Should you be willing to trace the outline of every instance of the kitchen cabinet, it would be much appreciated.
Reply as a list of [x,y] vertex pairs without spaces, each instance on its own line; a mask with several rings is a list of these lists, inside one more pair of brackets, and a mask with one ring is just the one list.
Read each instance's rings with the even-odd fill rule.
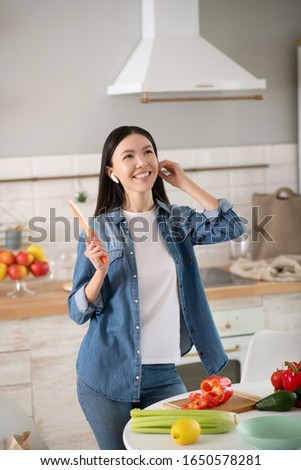
[[257,331],[264,328],[264,309],[261,297],[249,298],[238,298],[225,302],[211,302],[211,307],[215,321],[217,327],[225,349],[230,361],[238,361],[240,365],[240,370],[242,370],[250,339],[253,334]]
[[[229,360],[229,362],[223,370],[223,375],[228,376],[234,383],[239,382],[250,339],[254,333],[264,327],[264,312],[262,296],[252,296],[250,297],[236,297],[225,299],[210,300],[209,302],[218,331],[220,337]],[[190,352],[182,358],[177,368],[188,390],[193,390],[198,388],[200,380],[206,377],[205,371],[194,348]]]
[[292,330],[301,329],[301,290],[299,292],[275,295],[268,295],[263,297],[263,303],[265,324],[265,328],[279,330]]
[[[261,329],[290,330],[301,329],[301,290],[293,292],[286,292],[285,286],[279,286],[278,282],[278,293],[263,295],[250,295],[252,291],[252,286],[243,287],[249,295],[243,296],[224,298],[213,298],[209,302],[220,337],[230,362],[223,371],[234,383],[239,381],[251,337],[257,331]],[[183,380],[190,391],[198,388],[198,382],[206,376],[204,369],[200,363],[198,356],[194,348],[183,358],[177,366]],[[264,282],[268,292],[275,288]],[[215,297],[220,297],[221,291],[213,293]],[[262,286],[256,293],[263,293]],[[288,285],[289,290],[294,286]]]
[[249,340],[252,334],[261,329],[271,329],[285,331],[301,329],[301,290],[295,292],[274,294],[249,297],[243,297],[221,300],[212,300],[210,304],[220,336],[230,359],[238,358],[243,367],[245,355]]

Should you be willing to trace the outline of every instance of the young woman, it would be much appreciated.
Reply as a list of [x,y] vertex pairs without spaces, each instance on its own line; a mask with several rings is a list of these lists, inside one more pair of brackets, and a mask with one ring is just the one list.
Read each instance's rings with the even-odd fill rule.
[[[145,130],[136,126],[123,126],[111,131],[103,147],[98,199],[92,225],[97,237],[80,240],[73,281],[73,288],[68,301],[70,316],[78,325],[89,321],[89,327],[80,347],[77,363],[79,402],[101,449],[124,449],[122,438],[123,429],[130,417],[130,410],[134,407],[144,408],[155,402],[187,391],[174,366],[194,345],[208,375],[218,374],[228,361],[220,340],[204,291],[193,245],[223,242],[240,236],[246,230],[227,199],[218,200],[192,181],[177,163],[166,160],[159,162],[156,145],[151,135]],[[163,180],[190,195],[205,209],[197,213],[193,208],[170,204],[164,189]]]

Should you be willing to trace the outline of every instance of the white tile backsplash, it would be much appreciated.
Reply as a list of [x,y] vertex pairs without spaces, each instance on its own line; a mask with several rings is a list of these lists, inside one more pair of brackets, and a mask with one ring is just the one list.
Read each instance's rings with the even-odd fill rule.
[[8,158],[0,158],[0,179],[9,179],[28,178],[33,176],[32,169],[32,159],[29,157],[22,157],[22,159],[15,157]]
[[295,182],[288,183],[284,184],[283,183],[281,184],[273,182],[274,183],[267,183],[266,186],[266,192],[268,193],[272,193],[279,189],[281,187],[288,187],[293,191],[296,193],[298,193],[298,184],[296,180]]
[[250,165],[261,164],[266,163],[266,154],[264,146],[246,146],[242,147],[237,147],[229,149],[229,161],[230,165]]
[[49,199],[53,198],[56,199],[59,197],[63,199],[67,200],[73,197],[74,190],[73,181],[74,180],[69,179],[61,180],[37,181],[33,183],[34,199],[37,200]]
[[283,164],[275,165],[271,166],[270,171],[266,171],[266,180],[267,184],[272,184],[279,183],[279,187],[288,185],[293,184],[297,182],[297,176],[296,165],[293,163]]
[[55,156],[32,157],[32,166],[33,176],[36,177],[64,176],[73,175],[73,161],[72,156],[68,155],[53,155]]
[[[33,185],[29,185],[28,183],[24,182],[19,182],[15,184],[5,183],[1,184],[0,193],[0,204],[2,201],[9,202],[14,202],[17,200],[32,200],[33,196]],[[1,174],[1,178],[3,177]]]
[[159,159],[160,161],[165,160],[171,160],[177,162],[181,164],[183,168],[187,169],[188,168],[194,168],[196,164],[195,158],[195,154],[193,149],[175,149],[171,150],[164,150],[162,151],[158,150]]
[[[265,193],[273,192],[281,186],[290,187],[293,191],[297,191],[297,144],[278,144],[232,147],[158,150],[160,160],[167,159],[179,162],[184,169],[199,168],[200,172],[189,172],[191,178],[218,198],[225,197],[233,203],[238,214],[250,221],[252,193],[256,192]],[[50,208],[55,208],[57,217],[65,217],[70,221],[71,235],[73,230],[72,217],[67,201],[73,198],[77,191],[84,189],[88,194],[88,201],[80,206],[86,217],[93,216],[98,190],[98,177],[76,178],[77,175],[99,174],[101,154],[86,154],[82,155],[61,155],[34,157],[0,158],[1,179],[8,179],[53,176],[74,176],[74,179],[64,179],[45,181],[35,181],[15,183],[2,183],[0,189],[0,224],[6,222],[7,216],[1,211],[1,207],[20,217],[30,218],[37,216],[46,218],[45,227],[49,231]],[[230,262],[230,243],[195,248],[201,266],[221,266]],[[55,243],[50,242],[49,237],[44,242],[49,252],[54,254],[59,260],[65,256],[69,256],[76,247],[75,241],[66,240],[65,226],[57,220],[55,227]],[[188,195],[173,187],[165,185],[171,202],[191,206],[199,210],[202,208]],[[265,164],[270,165],[266,168],[242,169],[231,169],[231,166]],[[204,171],[204,168],[222,166],[230,169]]]
[[73,163],[74,174],[86,175],[89,174],[96,174],[98,173],[100,169],[101,159],[101,154],[88,154],[81,158],[81,155],[75,155],[72,157]]
[[240,206],[243,205],[249,205],[252,197],[253,192],[254,193],[264,193],[265,191],[265,187],[262,183],[262,185],[246,186],[240,187],[236,187],[234,186],[230,188],[230,201],[236,205],[239,204]]
[[202,148],[200,149],[194,149],[195,163],[196,167],[201,169],[204,168],[209,167],[228,166],[229,160],[229,148]]
[[264,184],[266,180],[266,174],[268,170],[265,168],[253,168],[251,169],[243,169],[229,170],[230,176],[230,184],[231,188],[235,187],[239,187],[252,186],[260,184]]
[[215,189],[212,191],[216,197],[220,197],[222,195],[221,192],[223,189],[228,187],[230,182],[229,177],[229,171],[218,170],[210,171],[203,171],[195,172],[190,175],[199,185],[207,189]]
[[296,164],[297,159],[298,147],[297,145],[287,144],[280,144],[278,145],[268,145],[264,147],[266,156],[266,162],[272,165],[285,164],[291,163]]

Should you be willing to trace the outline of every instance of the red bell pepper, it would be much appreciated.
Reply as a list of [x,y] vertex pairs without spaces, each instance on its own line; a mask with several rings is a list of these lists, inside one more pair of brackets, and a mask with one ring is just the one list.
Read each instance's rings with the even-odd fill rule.
[[228,377],[216,376],[212,376],[202,381],[200,385],[201,390],[196,392],[191,392],[188,398],[188,402],[181,406],[182,409],[190,409],[194,410],[215,407],[227,401],[231,398],[233,394],[232,383]]
[[282,377],[284,389],[293,392],[297,389],[301,388],[301,370],[300,361],[299,363],[289,362],[285,362],[285,363],[288,367],[283,373]]
[[301,361],[300,359],[299,363],[298,363],[294,361],[290,362],[286,361],[285,364],[289,369],[296,368],[300,371],[301,371]]
[[217,400],[213,399],[215,398],[201,392],[191,392],[189,395],[188,399],[188,403],[186,403],[180,408],[185,409],[204,409],[210,407],[214,407],[218,405],[218,404]]
[[222,376],[211,376],[201,382],[201,386],[200,387],[202,392],[208,397],[214,398],[218,405],[227,401],[232,397],[233,393],[232,382],[228,377]]

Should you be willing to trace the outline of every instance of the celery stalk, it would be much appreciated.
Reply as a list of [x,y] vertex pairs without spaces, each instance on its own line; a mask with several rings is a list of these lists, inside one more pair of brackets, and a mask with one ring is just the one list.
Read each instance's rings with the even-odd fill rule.
[[154,433],[169,433],[174,422],[184,417],[188,417],[193,418],[198,421],[202,429],[202,434],[215,434],[228,432],[235,427],[238,421],[236,413],[214,410],[147,410],[149,409],[142,410],[138,408],[131,410],[131,428],[133,432]]
[[170,428],[155,427],[147,428],[143,428],[137,427],[139,428],[131,428],[132,432],[137,433],[162,434],[170,434]]
[[217,417],[215,418],[228,417],[233,417],[236,413],[224,411],[214,410],[195,410],[173,409],[175,410],[167,409],[157,409],[159,410],[151,409],[143,409],[135,408],[130,411],[131,417],[159,416],[176,416],[178,419],[182,417],[193,417],[197,416],[202,417],[206,417],[210,416],[210,418]]

